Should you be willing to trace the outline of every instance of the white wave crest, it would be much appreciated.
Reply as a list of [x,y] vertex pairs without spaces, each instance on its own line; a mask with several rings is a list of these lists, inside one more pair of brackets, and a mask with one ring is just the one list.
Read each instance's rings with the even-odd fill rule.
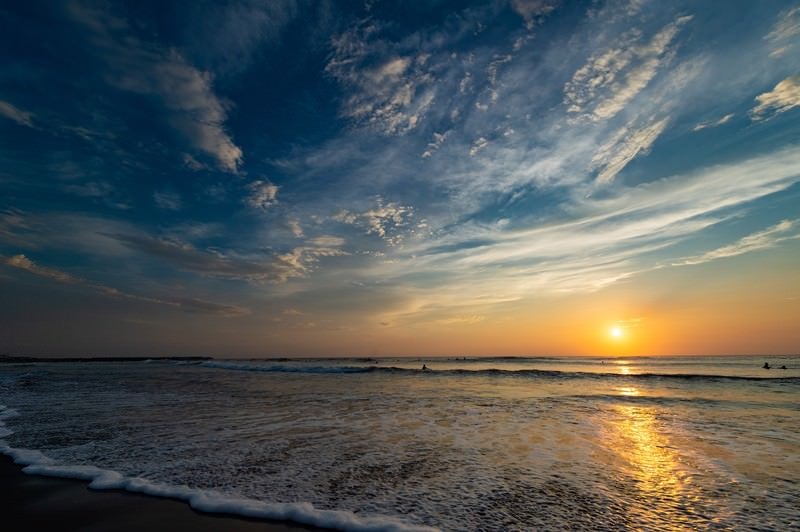
[[[279,503],[232,497],[209,490],[196,489],[186,486],[175,486],[156,483],[137,477],[127,477],[116,471],[99,468],[94,466],[59,464],[38,450],[11,447],[4,439],[0,439],[0,453],[10,456],[16,464],[23,465],[24,473],[89,481],[89,487],[98,490],[120,489],[152,496],[178,499],[187,502],[193,509],[207,513],[233,514],[249,518],[292,521],[297,523],[339,530],[357,532],[381,532],[434,531],[434,528],[407,524],[388,517],[362,517],[348,511],[317,509],[309,502]],[[0,437],[5,437],[14,433],[2,421],[20,414],[16,410],[0,405]]]

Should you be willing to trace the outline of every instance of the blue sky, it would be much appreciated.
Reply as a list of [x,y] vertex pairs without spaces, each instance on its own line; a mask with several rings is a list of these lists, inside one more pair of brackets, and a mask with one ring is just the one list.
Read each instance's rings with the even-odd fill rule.
[[[481,329],[483,337],[507,322],[538,336],[536,316],[553,309],[563,324],[592,301],[613,301],[619,289],[645,294],[686,291],[726,274],[741,300],[772,270],[788,302],[799,296],[800,164],[800,5],[795,2],[573,2],[545,0],[498,2],[273,2],[9,2],[0,7],[0,295],[0,350],[31,353],[374,354],[572,352],[571,344],[546,341],[471,348],[468,331]],[[628,324],[647,319],[641,300],[607,318]],[[778,337],[799,324],[790,317]]]

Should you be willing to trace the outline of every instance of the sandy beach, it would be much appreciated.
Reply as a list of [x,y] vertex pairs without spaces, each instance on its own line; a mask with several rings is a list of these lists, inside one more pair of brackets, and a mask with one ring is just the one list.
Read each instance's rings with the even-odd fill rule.
[[119,490],[101,491],[90,490],[85,481],[56,478],[25,474],[9,457],[0,456],[0,496],[3,502],[3,530],[77,530],[88,531],[191,530],[200,532],[224,530],[234,532],[260,531],[283,532],[320,531],[325,529],[304,526],[286,522],[274,522],[246,519],[234,516],[199,513],[181,501],[131,493]]

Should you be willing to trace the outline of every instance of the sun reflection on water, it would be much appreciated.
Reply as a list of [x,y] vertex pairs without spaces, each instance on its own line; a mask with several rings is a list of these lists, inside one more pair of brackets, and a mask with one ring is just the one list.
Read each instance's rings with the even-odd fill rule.
[[631,373],[631,369],[627,360],[616,360],[615,363],[616,367],[620,374],[624,375],[628,375]]
[[[696,523],[697,516],[694,511],[692,502],[698,494],[692,492],[691,478],[681,466],[680,455],[674,450],[666,436],[661,432],[655,410],[647,407],[626,405],[616,405],[617,415],[614,425],[616,444],[614,450],[626,465],[626,472],[629,476],[630,512],[663,530],[684,530],[691,523]],[[616,389],[623,396],[636,396],[640,392],[634,387],[625,387]]]

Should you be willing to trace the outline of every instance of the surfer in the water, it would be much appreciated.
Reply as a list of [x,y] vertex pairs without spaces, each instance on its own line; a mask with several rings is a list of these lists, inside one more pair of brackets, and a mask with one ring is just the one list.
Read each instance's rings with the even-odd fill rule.
[[426,365],[424,364],[423,363],[422,370],[423,371],[427,371],[428,369]]
[[762,367],[764,369],[771,369],[769,363],[767,362],[766,361]]

